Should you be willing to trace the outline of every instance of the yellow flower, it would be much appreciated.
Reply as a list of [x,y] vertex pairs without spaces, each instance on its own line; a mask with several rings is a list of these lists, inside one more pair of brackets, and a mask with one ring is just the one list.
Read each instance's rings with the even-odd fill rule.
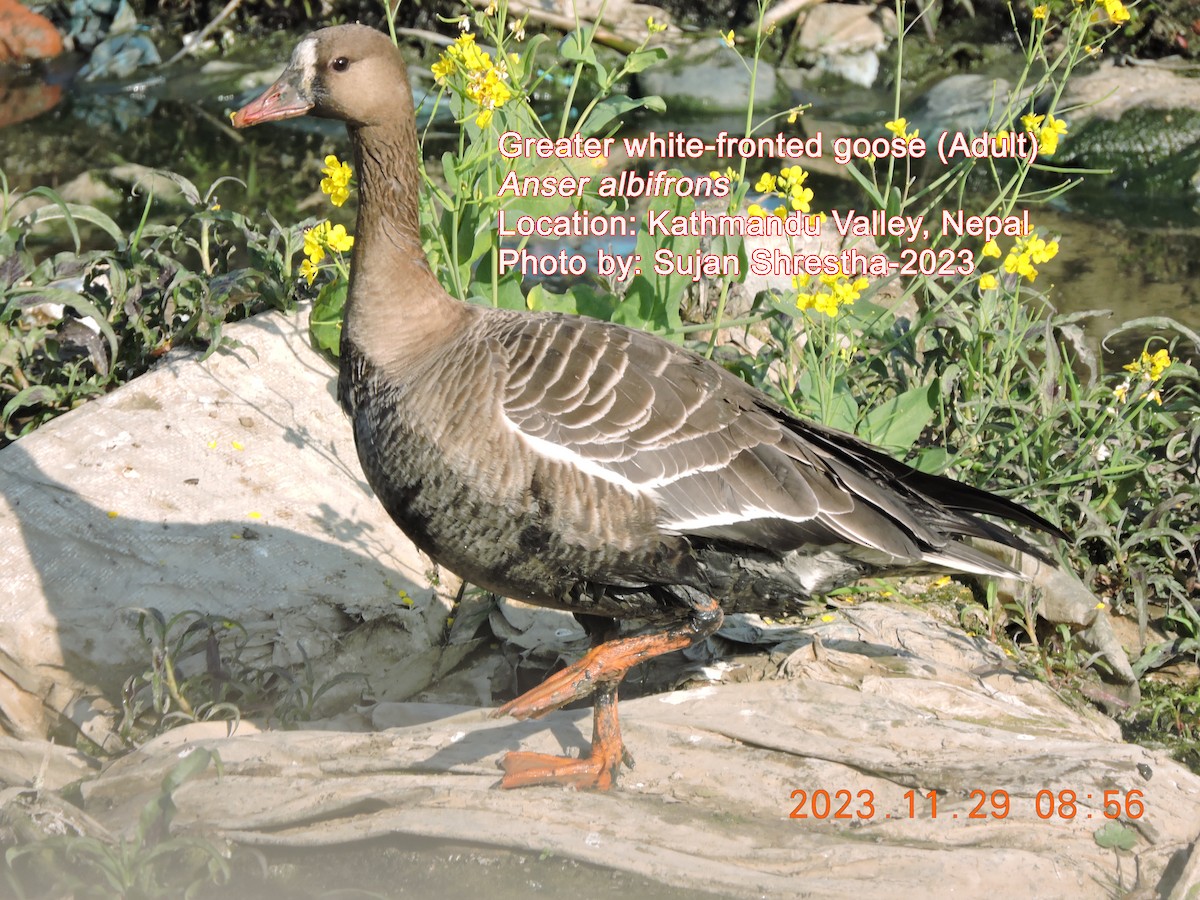
[[352,176],[351,167],[346,163],[340,161],[336,155],[331,154],[325,157],[322,173],[325,177],[321,180],[320,187],[323,193],[328,194],[334,206],[341,207],[349,196],[348,184]]
[[1033,18],[1039,20],[1043,20],[1047,18],[1048,12],[1047,6],[1043,4],[1034,8],[1033,13]]
[[1034,132],[1039,129],[1045,116],[1030,113],[1021,117],[1022,124],[1027,132]]
[[[326,249],[344,253],[353,247],[353,237],[347,233],[343,225],[333,225],[327,220],[306,231],[304,239],[304,251],[310,264],[307,270],[301,265],[301,274],[308,278],[310,274],[315,278],[315,268],[324,258]],[[309,284],[313,283],[310,277]]]
[[[869,282],[864,276],[852,281],[840,270],[832,275],[822,275],[817,279],[821,287],[814,291],[807,291],[799,293],[795,301],[798,309],[803,310],[811,309],[831,317],[836,316],[840,306],[852,304],[861,296],[861,292],[868,287]],[[808,286],[811,279],[807,275],[793,276],[792,283],[797,289]]]
[[313,265],[320,263],[325,257],[324,241],[323,236],[330,223],[327,221],[307,230],[304,237],[304,252]]
[[1128,395],[1129,383],[1125,381],[1125,383],[1113,389],[1113,396],[1118,403],[1125,401]]
[[989,239],[983,246],[982,251],[982,256],[989,257],[999,258],[1001,255],[998,245],[994,239]]
[[353,247],[354,237],[348,234],[344,226],[340,224],[334,226],[330,229],[326,238],[326,242],[330,249],[339,252],[347,252]]
[[490,67],[473,72],[466,89],[467,97],[479,106],[481,111],[476,118],[476,124],[483,129],[490,124],[494,110],[501,107],[513,97],[512,92],[504,80],[506,76],[498,68]]
[[1127,9],[1121,0],[1104,0],[1105,11],[1112,23],[1116,25],[1121,25],[1129,21],[1130,15]]
[[653,16],[649,16],[646,21],[646,25],[650,34],[655,34],[667,30],[668,25],[656,22]]
[[299,274],[306,279],[308,285],[312,285],[319,271],[319,265],[314,263],[311,258],[307,258],[300,263]]
[[731,48],[735,47],[735,34],[732,29],[726,33],[722,33],[721,37],[727,46]]
[[490,55],[476,46],[474,34],[461,34],[453,47],[462,66],[469,72],[486,70],[492,67]]
[[1046,124],[1038,130],[1037,137],[1039,152],[1045,155],[1051,155],[1056,151],[1060,136],[1068,134],[1065,121],[1056,119],[1049,113],[1046,118]]
[[783,183],[783,189],[792,190],[802,185],[806,180],[808,176],[808,172],[799,166],[791,166],[780,169],[780,178]]
[[919,129],[915,129],[911,132],[907,131],[908,124],[906,118],[902,117],[885,123],[885,129],[891,132],[896,136],[906,141],[911,141],[919,136]]
[[979,280],[979,287],[981,291],[995,290],[998,286],[998,280],[994,275],[989,273],[981,276]]
[[1034,236],[1030,240],[1026,247],[1031,259],[1035,263],[1042,264],[1047,262],[1056,256],[1058,251],[1058,242],[1054,240],[1047,242],[1038,237]]
[[756,203],[751,203],[747,210],[747,214],[752,217],[756,217],[765,218],[768,214],[765,208]]
[[755,184],[755,190],[762,192],[775,192],[777,180],[774,174],[764,172]]
[[1161,349],[1152,354],[1143,350],[1140,358],[1122,367],[1127,371],[1139,376],[1152,383],[1159,380],[1172,363],[1172,359],[1166,349]]
[[431,66],[431,70],[438,85],[445,85],[446,79],[456,71],[457,67],[453,58],[447,53],[440,57],[438,61]]
[[789,203],[794,210],[806,213],[810,211],[810,203],[814,195],[812,189],[795,185],[790,189]]
[[1160,391],[1157,389],[1153,389],[1147,393],[1146,397],[1158,405],[1162,406],[1162,397]]

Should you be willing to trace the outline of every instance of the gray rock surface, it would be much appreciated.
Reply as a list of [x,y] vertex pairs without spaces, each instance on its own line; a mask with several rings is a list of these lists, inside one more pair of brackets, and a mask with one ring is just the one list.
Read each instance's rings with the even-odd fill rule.
[[[83,783],[84,804],[72,827],[130,835],[140,812],[189,748],[203,747],[220,754],[222,773],[210,767],[174,792],[177,831],[223,837],[261,848],[306,848],[315,860],[366,839],[423,837],[581,861],[723,896],[852,896],[885,888],[897,896],[1093,897],[1126,894],[1185,896],[1200,823],[1200,779],[1161,753],[1122,743],[1116,725],[1093,711],[1068,707],[1050,686],[1020,676],[999,649],[915,610],[869,604],[834,614],[775,652],[773,674],[766,680],[710,685],[622,702],[625,740],[638,765],[606,796],[550,788],[498,791],[496,761],[511,748],[557,753],[586,745],[590,712],[565,710],[527,724],[491,719],[488,710],[431,703],[393,703],[380,710],[394,727],[371,733],[328,731],[260,732],[247,722],[231,737],[216,723],[185,726],[153,741]],[[1131,846],[1123,851],[1110,845],[1114,830]]]
[[382,697],[405,699],[428,685],[446,660],[443,636],[457,582],[446,572],[437,587],[431,583],[432,564],[417,553],[374,499],[360,471],[349,428],[333,396],[336,373],[307,343],[307,317],[269,314],[232,326],[226,332],[238,345],[203,360],[179,356],[111,394],[70,413],[0,452],[0,677],[0,725],[19,737],[43,737],[72,720],[103,746],[112,723],[110,707],[126,677],[147,667],[149,653],[138,637],[131,608],[154,607],[168,618],[191,608],[237,620],[247,629],[246,660],[261,665],[297,665],[307,654],[322,681],[333,672],[374,670]]

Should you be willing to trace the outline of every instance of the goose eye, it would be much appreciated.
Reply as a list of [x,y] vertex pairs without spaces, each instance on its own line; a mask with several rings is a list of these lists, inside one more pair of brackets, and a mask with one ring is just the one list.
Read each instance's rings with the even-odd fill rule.
[[329,64],[334,71],[343,72],[349,68],[350,62],[347,57],[337,57]]

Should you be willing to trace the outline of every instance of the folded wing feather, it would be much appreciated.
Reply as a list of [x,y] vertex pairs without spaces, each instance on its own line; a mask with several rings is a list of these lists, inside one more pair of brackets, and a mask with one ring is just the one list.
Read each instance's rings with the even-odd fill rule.
[[922,560],[974,571],[1006,574],[1008,567],[949,538],[946,534],[973,534],[1029,547],[1002,527],[973,518],[974,511],[1013,515],[1008,503],[998,498],[996,510],[972,501],[991,495],[963,486],[957,503],[941,504],[919,488],[951,481],[924,475],[911,485],[904,481],[912,470],[854,439],[796,419],[729,373],[685,350],[623,327],[573,318],[524,316],[505,320],[496,335],[511,362],[502,406],[507,420],[533,451],[573,464],[589,474],[654,498],[663,532],[698,536],[783,552],[806,546],[848,545],[898,562]]

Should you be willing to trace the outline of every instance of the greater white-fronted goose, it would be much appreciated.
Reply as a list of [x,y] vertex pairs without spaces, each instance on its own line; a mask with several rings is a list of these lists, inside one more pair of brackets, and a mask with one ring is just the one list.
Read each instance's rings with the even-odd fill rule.
[[614,324],[563,315],[518,312],[461,304],[441,288],[423,253],[418,224],[419,173],[413,104],[403,57],[386,36],[365,26],[325,28],[301,40],[276,84],[234,115],[239,127],[306,114],[345,121],[360,186],[351,286],[342,330],[339,396],[353,426],[362,468],[388,513],[421,550],[464,579],[505,596],[574,612],[597,635],[597,623],[626,618],[648,619],[657,630],[598,643],[583,659],[497,711],[527,719],[593,693],[595,708],[592,754],[581,760],[513,751],[502,760],[504,788],[550,782],[605,790],[613,784],[624,753],[617,718],[617,687],[628,669],[641,660],[694,644],[717,630],[725,612],[785,613],[803,599],[874,573],[946,571],[1012,576],[1012,569],[963,542],[974,536],[1033,553],[1026,541],[977,514],[996,516],[1062,536],[1049,522],[1010,501],[946,478],[920,473],[851,436],[802,420],[716,364],[656,337]]

